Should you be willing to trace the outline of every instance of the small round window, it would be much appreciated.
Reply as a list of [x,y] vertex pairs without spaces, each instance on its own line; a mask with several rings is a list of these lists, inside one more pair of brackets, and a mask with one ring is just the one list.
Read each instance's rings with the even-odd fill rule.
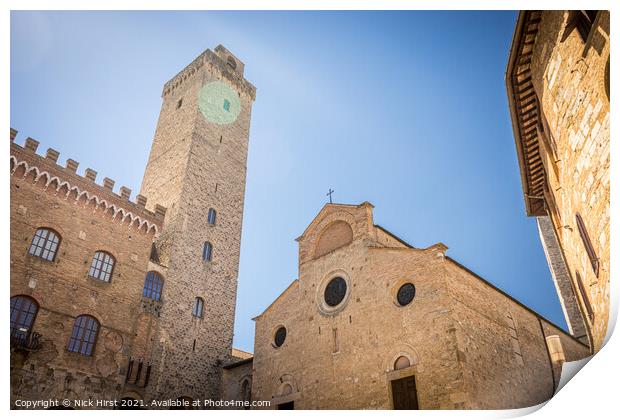
[[342,277],[335,277],[330,281],[325,289],[324,295],[324,299],[326,304],[331,307],[335,307],[342,302],[346,294],[347,289],[347,285],[345,281]]
[[397,300],[400,306],[405,306],[411,303],[415,296],[415,286],[411,283],[405,283],[398,289],[397,296]]
[[274,337],[274,344],[276,347],[280,347],[284,344],[286,337],[287,333],[285,327],[281,326],[277,330]]

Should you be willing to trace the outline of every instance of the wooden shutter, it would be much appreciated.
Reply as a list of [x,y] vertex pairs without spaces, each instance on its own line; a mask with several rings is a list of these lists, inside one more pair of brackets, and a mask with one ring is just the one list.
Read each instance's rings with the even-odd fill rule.
[[583,243],[589,258],[594,272],[597,278],[599,274],[599,261],[592,244],[587,231],[583,219],[578,212],[576,215],[576,221],[579,232]]
[[591,323],[594,321],[594,313],[583,283],[582,279],[579,273],[580,272],[576,272],[576,279],[577,285],[585,307],[588,317]]

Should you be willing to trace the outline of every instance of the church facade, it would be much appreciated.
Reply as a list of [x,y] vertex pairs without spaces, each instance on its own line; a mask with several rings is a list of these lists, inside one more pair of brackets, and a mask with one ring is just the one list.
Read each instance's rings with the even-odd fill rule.
[[[554,394],[563,361],[578,360],[590,354],[588,347],[530,309],[515,300],[446,255],[447,247],[441,243],[423,249],[415,248],[373,222],[372,204],[366,202],[359,205],[327,204],[299,238],[299,277],[255,320],[254,358],[227,367],[229,371],[244,370],[238,374],[229,373],[229,389],[252,381],[252,400],[271,401],[271,409],[497,409],[526,407],[548,400]],[[241,395],[243,389],[237,389],[232,395]]]

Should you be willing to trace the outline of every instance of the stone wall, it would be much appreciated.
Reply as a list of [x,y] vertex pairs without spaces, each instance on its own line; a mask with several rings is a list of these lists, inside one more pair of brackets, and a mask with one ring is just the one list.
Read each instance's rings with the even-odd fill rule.
[[[610,44],[609,39],[609,12],[603,11],[599,13],[589,37],[585,43],[576,29],[562,41],[569,16],[569,11],[549,11],[543,13],[535,43],[531,67],[533,84],[549,126],[551,141],[555,146],[555,151],[547,154],[546,159],[555,161],[554,165],[546,164],[549,188],[557,211],[550,211],[572,278],[576,282],[577,272],[583,281],[585,296],[578,295],[585,315],[584,299],[590,300],[594,313],[593,319],[586,318],[594,343],[595,349],[599,349],[606,333],[609,310],[609,228],[610,218],[609,209],[610,191],[609,187],[610,145],[609,117],[610,105],[608,93]],[[576,224],[576,213],[581,215],[599,261],[599,275],[595,275]]]
[[[228,402],[228,405],[222,408],[229,409],[251,409],[250,405],[252,398],[251,392],[252,386],[252,372],[253,368],[252,359],[249,358],[224,367],[222,377],[222,400]],[[245,401],[249,402],[247,406],[239,405]]]
[[453,301],[451,306],[458,339],[457,349],[468,393],[467,408],[493,409],[504,408],[520,408],[539,404],[551,398],[559,379],[560,368],[550,363],[546,342],[547,335],[559,335],[568,361],[579,360],[589,355],[589,348],[524,306],[515,301],[453,260],[445,258],[445,274],[449,282],[448,289]]
[[[41,348],[35,352],[13,347],[11,354],[11,400],[14,405],[16,399],[113,399],[124,397],[126,369],[130,358],[135,356],[133,346],[135,340],[146,339],[138,326],[138,318],[144,315],[141,298],[153,237],[161,227],[162,217],[143,209],[144,200],[134,204],[125,196],[114,193],[109,181],[103,186],[96,184],[94,177],[84,178],[75,173],[77,162],[69,160],[68,169],[57,165],[58,152],[48,153],[46,157],[36,155],[36,142],[28,138],[25,148],[11,142],[11,287],[11,296],[26,295],[35,299],[40,307],[31,330],[41,334]],[[67,351],[75,317],[84,314],[95,317],[100,325],[92,357]],[[42,226],[57,231],[61,239],[54,261],[47,261],[27,253],[35,233]],[[111,281],[106,283],[87,276],[94,253],[100,250],[108,251],[116,261]],[[12,130],[11,141],[17,133]]]

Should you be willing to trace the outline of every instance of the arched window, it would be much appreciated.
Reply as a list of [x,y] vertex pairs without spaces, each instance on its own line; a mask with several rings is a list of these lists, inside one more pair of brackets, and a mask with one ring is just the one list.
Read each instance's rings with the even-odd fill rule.
[[208,211],[208,223],[211,225],[215,225],[216,221],[216,213],[215,209],[211,208]]
[[95,343],[97,338],[99,327],[99,322],[94,317],[87,315],[80,315],[75,320],[69,343],[68,351],[77,353],[88,356],[92,355]]
[[109,254],[103,251],[97,251],[94,255],[89,272],[89,276],[105,282],[110,282],[112,275],[115,263],[114,258]]
[[202,318],[203,316],[204,302],[202,298],[198,297],[195,298],[194,306],[192,312],[193,316],[195,317]]
[[29,250],[29,254],[48,261],[54,261],[60,241],[60,236],[53,230],[46,228],[38,228],[32,240]]
[[10,305],[11,309],[10,316],[10,330],[11,338],[22,339],[26,339],[31,329],[38,311],[38,305],[36,301],[28,296],[20,295],[12,297]]
[[234,71],[236,68],[237,64],[233,57],[229,56],[228,55],[227,62],[228,66],[232,68]]
[[157,272],[152,271],[148,272],[145,281],[143,291],[143,297],[151,299],[155,301],[160,301],[163,285],[163,281],[161,277]]
[[211,261],[212,257],[212,248],[213,248],[211,243],[207,241],[207,242],[204,243],[203,252],[203,260],[206,261]]
[[[248,379],[245,379],[242,384],[240,392],[240,400],[244,402],[250,402],[251,400],[251,387],[250,383]],[[244,405],[244,409],[250,409],[250,405]]]
[[396,360],[394,364],[394,370],[398,370],[406,368],[410,366],[410,360],[405,356],[401,356],[396,359]]

